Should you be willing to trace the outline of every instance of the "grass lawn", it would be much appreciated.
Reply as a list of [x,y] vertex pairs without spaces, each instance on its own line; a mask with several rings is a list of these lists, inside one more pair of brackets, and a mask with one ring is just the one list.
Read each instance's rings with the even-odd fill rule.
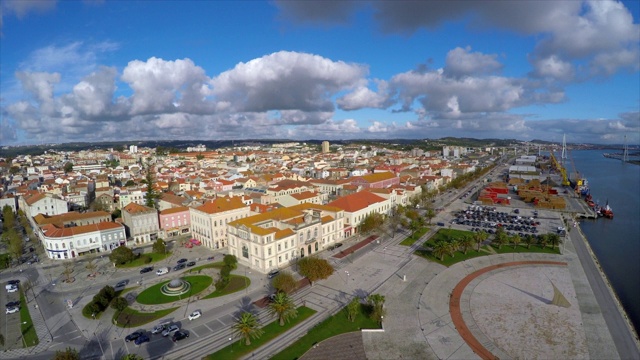
[[[120,265],[116,265],[117,268],[130,268],[142,266],[148,266],[153,263],[163,260],[171,255],[171,252],[167,252],[166,254],[162,253],[161,254],[155,253],[142,254],[141,256],[129,263],[124,264]],[[144,255],[150,256],[152,260],[150,263],[144,263]]]
[[175,311],[178,307],[162,310],[150,313],[136,311],[128,307],[126,309],[119,313],[116,312],[113,317],[113,321],[117,326],[122,327],[135,328],[142,325],[155,321]]
[[[476,251],[476,245],[472,246],[465,255],[460,251],[456,251],[453,256],[445,255],[442,261],[438,258],[432,255],[431,251],[421,249],[416,251],[415,254],[432,261],[439,263],[448,267],[456,263],[475,257],[490,255],[496,253],[522,253],[526,252],[533,253],[545,253],[560,254],[559,248],[553,249],[549,247],[542,248],[537,245],[532,245],[529,250],[522,244],[515,248],[511,245],[504,245],[499,249],[493,245],[488,245],[482,246],[480,251]],[[443,241],[447,242],[453,238],[460,238],[464,236],[472,236],[473,232],[453,229],[440,229],[436,234],[423,244],[424,247],[431,247],[436,241]]]
[[427,232],[429,231],[429,228],[425,227],[423,227],[419,229],[413,235],[408,237],[401,242],[400,241],[400,245],[409,246],[413,245],[415,242]]
[[251,284],[251,280],[246,277],[238,275],[231,275],[229,283],[224,289],[220,290],[216,290],[202,298],[205,299],[209,299],[230,294],[235,292],[240,291],[246,288]]
[[20,310],[21,332],[24,340],[23,345],[26,344],[25,348],[26,347],[36,346],[39,342],[35,327],[33,325],[26,299],[22,290],[20,290],[20,301],[21,305]]
[[251,339],[251,344],[247,346],[244,339],[240,339],[212,354],[211,354],[205,358],[210,360],[219,359],[227,360],[240,358],[254,350],[255,350],[269,342],[311,316],[317,312],[314,310],[303,306],[297,308],[298,316],[289,322],[285,322],[285,326],[280,326],[277,319],[263,327],[264,333],[259,339]]
[[150,305],[170,303],[176,301],[198,294],[207,288],[212,284],[213,280],[211,277],[203,275],[192,275],[188,276],[182,277],[183,280],[188,281],[191,285],[190,291],[184,295],[178,296],[169,296],[162,294],[161,289],[162,286],[170,282],[172,280],[165,281],[150,287],[137,296],[136,301],[141,304]]
[[5,254],[0,254],[0,269],[10,268],[9,267],[11,259],[11,255],[7,253],[3,253]]
[[271,359],[277,359],[290,360],[297,359],[309,350],[313,345],[333,336],[349,332],[358,331],[361,329],[379,329],[380,327],[377,321],[371,319],[368,315],[368,306],[362,304],[360,311],[354,322],[350,322],[347,318],[346,308],[312,328],[307,334],[281,352],[272,357]]
[[224,266],[224,263],[222,262],[214,262],[216,263],[212,263],[204,265],[196,266],[186,272],[191,273],[197,273],[201,270],[209,268],[213,268],[220,269]]

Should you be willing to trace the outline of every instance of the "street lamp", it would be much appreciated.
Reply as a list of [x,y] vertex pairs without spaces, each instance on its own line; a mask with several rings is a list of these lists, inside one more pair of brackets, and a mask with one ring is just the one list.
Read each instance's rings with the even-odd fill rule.
[[349,272],[345,270],[346,275],[345,280],[345,284],[349,283],[348,282],[349,274]]

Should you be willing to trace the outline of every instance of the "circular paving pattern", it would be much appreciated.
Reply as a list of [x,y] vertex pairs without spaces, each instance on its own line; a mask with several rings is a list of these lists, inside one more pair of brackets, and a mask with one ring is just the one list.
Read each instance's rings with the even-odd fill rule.
[[[589,358],[580,312],[574,288],[565,262],[547,261],[515,261],[484,267],[464,277],[455,287],[451,295],[449,304],[451,316],[456,329],[471,349],[483,359],[511,358],[543,359],[556,358]],[[568,308],[554,304],[554,296],[559,304],[563,303],[557,299],[564,298],[568,303]]]

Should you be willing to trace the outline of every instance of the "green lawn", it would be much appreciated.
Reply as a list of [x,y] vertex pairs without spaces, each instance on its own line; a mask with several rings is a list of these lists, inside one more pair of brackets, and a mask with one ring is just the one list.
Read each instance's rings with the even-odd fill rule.
[[169,303],[195,295],[201,292],[207,288],[212,284],[213,280],[211,277],[203,275],[193,275],[182,277],[183,280],[188,281],[191,285],[190,291],[182,296],[169,296],[162,294],[161,287],[169,282],[170,280],[165,281],[150,287],[137,296],[136,301],[141,304],[150,305]]
[[[155,253],[142,254],[141,256],[129,263],[124,264],[120,265],[119,263],[116,267],[121,268],[129,268],[143,266],[148,266],[159,261],[163,260],[171,255],[171,252],[167,252],[166,254],[162,253],[161,254]],[[147,255],[151,257],[152,261],[148,263],[144,263],[144,255]]]
[[379,329],[380,327],[377,321],[371,319],[368,315],[369,307],[363,304],[360,309],[360,312],[354,322],[350,322],[347,318],[346,308],[343,308],[340,312],[315,326],[304,336],[281,352],[272,357],[271,359],[291,360],[300,358],[305,353],[315,344],[332,337],[341,334],[356,331],[363,329]]
[[411,236],[408,237],[401,242],[400,241],[400,245],[409,246],[413,245],[416,241],[426,233],[430,230],[426,227],[423,227],[418,230]]
[[[423,249],[416,250],[415,254],[432,261],[439,263],[448,267],[456,263],[472,258],[500,253],[520,253],[524,252],[535,253],[548,253],[559,254],[559,248],[553,249],[549,247],[542,248],[537,245],[533,245],[528,249],[522,244],[515,248],[511,245],[504,245],[499,249],[493,245],[486,245],[481,247],[480,251],[476,251],[476,244],[467,250],[467,254],[463,254],[462,251],[456,251],[453,256],[445,255],[442,261],[438,258],[432,255],[431,251]],[[451,239],[456,238],[460,238],[464,236],[472,236],[474,232],[452,229],[440,229],[436,234],[423,244],[424,247],[431,247],[436,241],[443,241],[447,242]]]
[[26,299],[22,290],[20,290],[20,301],[21,305],[20,310],[21,332],[24,340],[23,345],[26,344],[25,348],[26,347],[36,346],[39,342],[35,327],[33,325]]
[[205,299],[209,299],[226,295],[242,290],[246,288],[251,284],[251,280],[246,277],[238,275],[231,275],[229,283],[224,289],[220,290],[216,290],[202,298]]
[[7,253],[3,253],[5,254],[0,254],[0,269],[2,269],[9,268],[9,267],[11,260],[11,255]]
[[228,360],[241,358],[246,355],[264,345],[316,313],[315,310],[303,306],[297,308],[298,316],[289,322],[285,322],[285,326],[280,326],[277,319],[263,327],[264,333],[259,339],[251,339],[251,344],[247,346],[244,339],[240,339],[235,341],[229,345],[206,357],[208,360],[220,359]]
[[128,308],[119,313],[116,312],[113,317],[113,323],[120,327],[135,328],[140,326],[157,320],[175,311],[179,307],[176,307],[149,313],[136,311],[128,307]]
[[214,262],[216,263],[212,263],[204,265],[196,266],[186,272],[191,273],[199,273],[199,271],[204,269],[211,268],[221,269],[224,265],[224,263],[222,262]]

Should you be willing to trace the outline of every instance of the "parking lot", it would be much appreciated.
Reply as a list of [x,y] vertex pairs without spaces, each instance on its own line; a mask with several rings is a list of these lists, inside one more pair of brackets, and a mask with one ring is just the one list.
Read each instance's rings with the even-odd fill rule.
[[[8,315],[4,310],[0,315],[0,319],[2,319],[0,333],[4,336],[5,344],[3,350],[19,348],[24,347],[21,342],[20,319],[20,311]],[[5,305],[4,309],[7,309],[6,305],[10,302],[20,302],[20,291],[9,293],[5,287],[9,284],[6,282],[2,282],[2,290],[0,293],[0,302]]]

